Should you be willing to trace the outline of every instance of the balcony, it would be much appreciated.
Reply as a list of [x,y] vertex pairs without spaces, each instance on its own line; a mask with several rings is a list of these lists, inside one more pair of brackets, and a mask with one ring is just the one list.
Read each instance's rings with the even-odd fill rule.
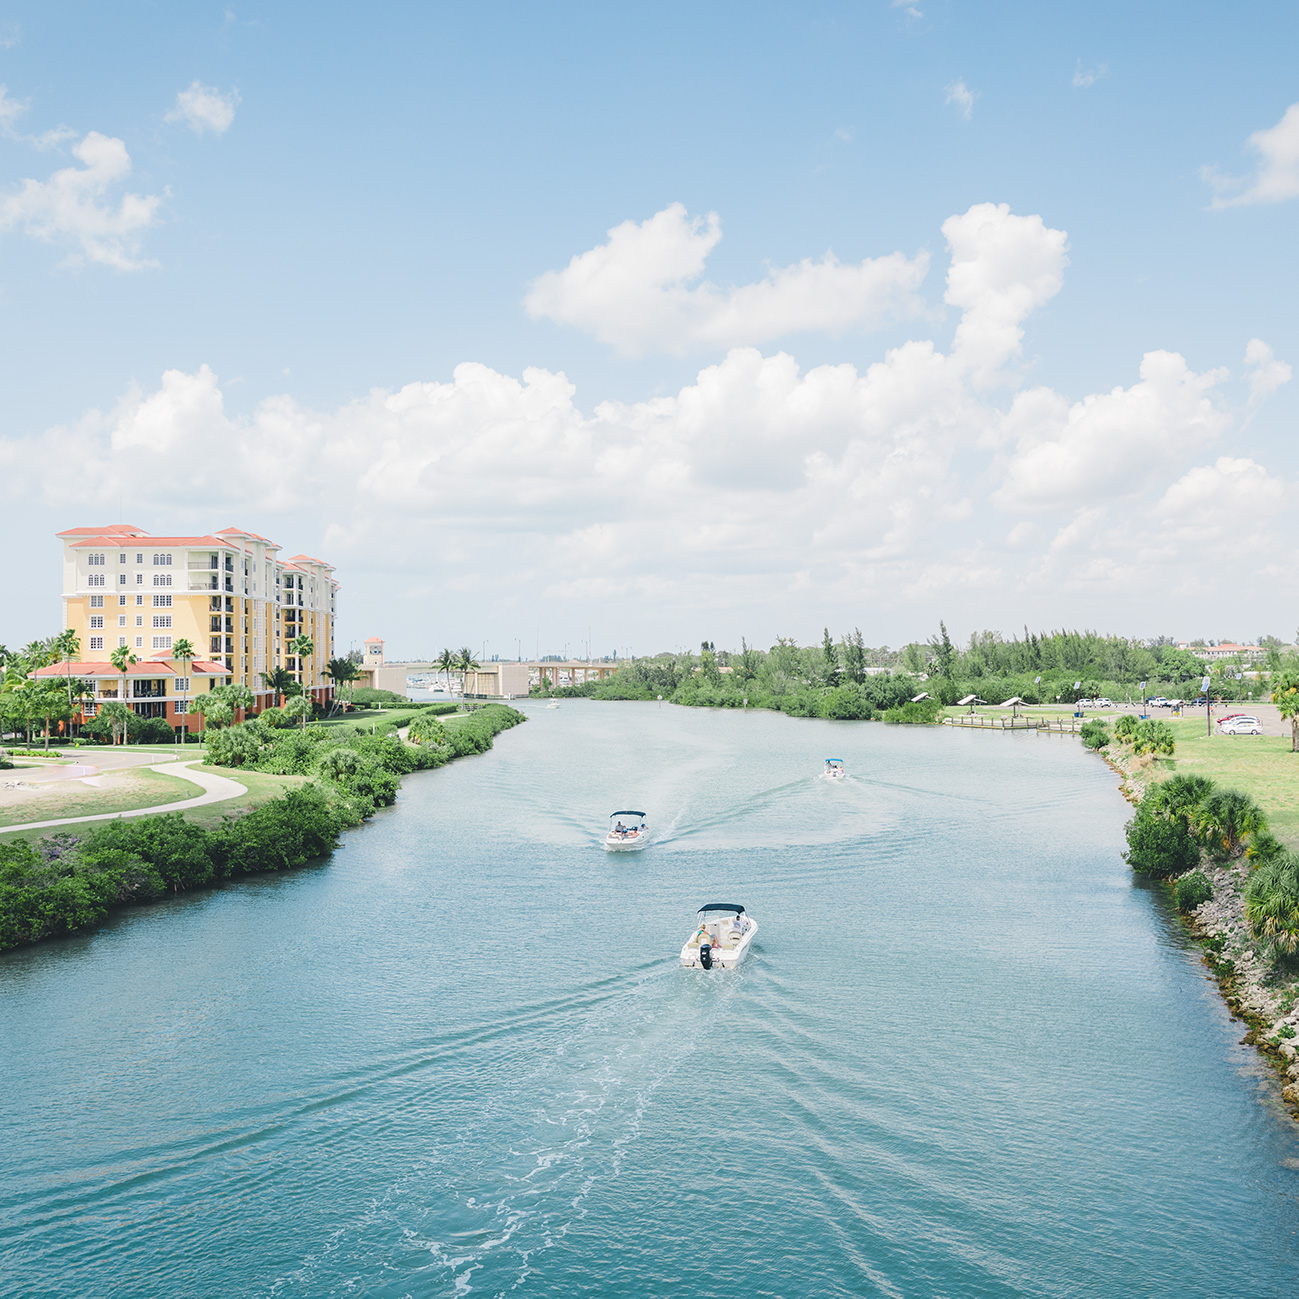
[[133,683],[132,699],[145,699],[166,698],[166,683],[162,681],[142,682],[138,681]]
[[197,571],[217,570],[218,565],[214,557],[213,559],[203,561],[189,560],[187,564],[187,570],[192,572]]
[[192,592],[214,590],[218,590],[218,579],[215,573],[207,578],[190,577],[187,589]]

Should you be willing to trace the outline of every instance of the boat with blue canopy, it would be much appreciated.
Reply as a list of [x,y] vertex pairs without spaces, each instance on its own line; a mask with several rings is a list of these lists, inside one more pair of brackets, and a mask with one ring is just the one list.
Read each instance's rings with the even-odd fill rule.
[[681,949],[681,964],[683,968],[727,969],[736,967],[747,953],[759,926],[742,904],[714,903],[702,907],[698,910],[696,931]]
[[638,810],[621,810],[610,814],[611,826],[603,844],[607,851],[633,851],[643,848],[648,841],[649,832],[646,813]]

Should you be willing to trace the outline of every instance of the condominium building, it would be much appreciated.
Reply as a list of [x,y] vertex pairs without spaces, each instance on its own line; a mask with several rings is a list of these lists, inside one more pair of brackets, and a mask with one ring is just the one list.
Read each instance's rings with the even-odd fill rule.
[[[333,567],[308,555],[280,556],[280,546],[257,534],[232,527],[210,535],[154,537],[140,528],[119,524],[62,531],[64,624],[81,639],[80,662],[42,670],[41,676],[70,674],[96,683],[96,698],[117,698],[122,676],[109,662],[113,650],[124,646],[137,660],[126,675],[132,686],[129,702],[143,716],[165,716],[176,726],[185,725],[194,685],[209,689],[218,684],[243,683],[255,693],[257,710],[278,702],[263,676],[285,668],[317,701],[326,702],[333,690],[323,670],[334,653],[334,632],[338,587]],[[193,662],[178,662],[172,655],[173,645],[187,639],[197,652]],[[289,645],[301,635],[315,644],[311,656],[295,657]]]

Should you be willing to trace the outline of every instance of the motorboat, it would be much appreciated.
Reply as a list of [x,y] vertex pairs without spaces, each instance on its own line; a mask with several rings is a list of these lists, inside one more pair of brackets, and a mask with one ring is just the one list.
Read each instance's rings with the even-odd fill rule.
[[841,758],[827,758],[824,763],[823,778],[833,780],[843,780],[847,777],[844,762]]
[[747,953],[758,930],[758,923],[747,915],[743,905],[714,903],[699,908],[697,929],[681,950],[681,964],[683,968],[727,969],[736,967]]
[[558,709],[560,706],[560,702],[551,700],[546,706],[549,709]]
[[630,810],[621,810],[610,815],[611,826],[604,842],[607,851],[633,851],[643,848],[648,841],[649,831],[645,812]]

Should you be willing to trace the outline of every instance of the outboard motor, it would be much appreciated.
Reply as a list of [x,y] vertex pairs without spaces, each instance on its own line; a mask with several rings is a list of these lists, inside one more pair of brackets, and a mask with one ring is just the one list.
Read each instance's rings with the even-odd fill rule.
[[699,950],[699,957],[701,967],[706,970],[710,970],[713,966],[712,947],[710,943],[701,943]]

